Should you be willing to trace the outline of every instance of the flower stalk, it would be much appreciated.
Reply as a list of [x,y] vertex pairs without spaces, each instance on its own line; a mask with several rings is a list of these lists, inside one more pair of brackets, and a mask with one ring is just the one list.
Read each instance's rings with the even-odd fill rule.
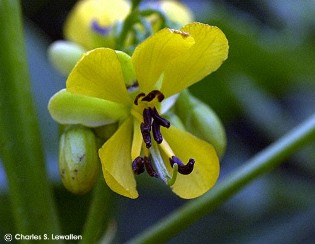
[[244,163],[243,166],[227,177],[220,183],[205,195],[187,204],[136,237],[127,243],[147,243],[164,242],[183,230],[204,216],[208,214],[246,186],[261,175],[271,170],[284,162],[284,160],[315,138],[315,113],[314,115],[278,140],[259,153],[251,159]]
[[0,2],[0,43],[1,47],[0,52],[0,115],[1,121],[0,132],[1,156],[6,172],[16,229],[16,233],[31,234],[31,233],[42,234],[53,234],[60,233],[54,203],[46,174],[38,123],[32,98],[24,44],[21,16],[20,4],[18,0],[4,0]]
[[82,244],[89,243],[96,243],[104,233],[104,231],[108,226],[111,214],[113,210],[112,207],[114,206],[113,201],[114,203],[114,198],[112,193],[105,183],[103,177],[100,176],[96,186],[93,193],[93,196],[88,215],[85,224],[83,232],[83,237],[80,243]]

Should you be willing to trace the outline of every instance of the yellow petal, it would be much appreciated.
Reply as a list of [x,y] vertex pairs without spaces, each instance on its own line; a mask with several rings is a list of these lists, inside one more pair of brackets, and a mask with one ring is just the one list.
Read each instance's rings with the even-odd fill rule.
[[[98,25],[104,28],[111,28],[116,22],[124,19],[127,15],[129,13],[130,5],[127,1],[123,0],[86,0],[82,1],[78,1],[68,16],[64,28],[64,34],[66,39],[80,44],[89,49],[100,47],[99,42],[102,42],[103,46],[114,48],[114,38],[110,36],[98,36],[97,33],[93,32],[92,23],[96,21]],[[97,37],[102,37],[98,41]]]
[[97,98],[93,97],[78,95],[74,94],[63,89],[55,94],[50,100],[48,105],[48,109],[52,117],[56,121],[61,124],[81,124],[90,127],[94,127],[108,124],[113,123],[127,116],[128,114],[128,109],[124,106],[120,104]]
[[187,163],[190,158],[194,158],[195,162],[193,172],[187,175],[178,174],[175,184],[172,186],[172,190],[179,196],[185,199],[189,199],[197,197],[207,192],[215,183],[219,175],[219,161],[213,146],[187,132],[183,131],[171,126],[169,129],[161,128],[162,133],[164,138],[168,143],[177,157],[185,164]]
[[99,151],[99,155],[101,160],[103,172],[104,177],[107,184],[111,189],[117,193],[127,197],[135,199],[138,195],[136,188],[136,183],[132,169],[131,149],[132,139],[132,133],[133,123],[132,119],[128,119],[122,124],[116,132],[102,147]]
[[164,94],[167,97],[176,93],[199,81],[206,76],[219,68],[222,63],[228,56],[228,42],[223,32],[217,27],[199,23],[190,23],[179,30],[189,34],[193,38],[195,42],[190,49],[183,52],[175,59],[171,60],[166,67],[161,90]]
[[159,89],[158,85],[156,84],[165,69],[169,64],[171,60],[179,56],[183,52],[187,51],[194,42],[193,38],[182,35],[175,32],[167,28],[165,28],[147,39],[136,48],[132,56],[132,60],[140,88],[141,91],[147,93],[155,89]]
[[66,85],[68,91],[78,94],[87,96],[91,96],[127,105],[130,104],[131,100],[125,86],[122,70],[118,57],[114,50],[106,48],[98,48],[84,54],[83,56],[76,65],[68,77]]

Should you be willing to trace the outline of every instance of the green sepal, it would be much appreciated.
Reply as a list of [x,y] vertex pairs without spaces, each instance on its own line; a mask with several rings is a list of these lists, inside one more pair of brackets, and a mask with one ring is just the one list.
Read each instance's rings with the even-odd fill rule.
[[56,121],[61,124],[81,124],[90,127],[95,127],[113,123],[120,120],[128,115],[126,107],[120,104],[102,99],[86,96],[74,94],[63,89],[55,94],[50,100],[48,105],[48,109],[52,117]]

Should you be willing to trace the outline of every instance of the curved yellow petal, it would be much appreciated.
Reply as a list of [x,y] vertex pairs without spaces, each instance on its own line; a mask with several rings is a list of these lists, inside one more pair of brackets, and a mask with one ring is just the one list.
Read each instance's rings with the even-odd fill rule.
[[115,22],[123,20],[127,15],[129,13],[130,5],[127,1],[123,0],[83,0],[78,1],[67,17],[64,27],[64,34],[66,39],[78,43],[82,45],[88,49],[92,49],[97,47],[104,46],[114,48],[115,43],[112,34],[104,36],[98,34],[98,33],[92,30],[93,23],[95,23],[102,28],[107,28],[110,30],[115,23]]
[[136,48],[132,56],[132,61],[135,69],[136,75],[141,91],[147,93],[155,89],[159,89],[157,82],[160,79],[163,72],[172,60],[177,57],[182,53],[187,51],[194,42],[193,38],[182,35],[177,33],[170,29],[165,28],[155,34],[147,39]]
[[176,181],[172,187],[173,192],[182,198],[187,199],[195,198],[207,192],[217,181],[219,174],[219,161],[213,146],[187,132],[183,131],[171,126],[169,129],[161,128],[162,133],[164,138],[168,143],[177,157],[185,164],[187,163],[190,158],[194,158],[195,162],[193,172],[187,175],[178,174]]
[[101,160],[103,172],[104,177],[107,184],[111,189],[117,193],[127,197],[135,199],[138,195],[136,188],[136,183],[132,169],[131,164],[132,166],[131,152],[132,136],[133,120],[129,119],[122,124],[116,132],[102,147],[99,151],[99,155]]
[[55,94],[50,100],[48,105],[48,109],[52,117],[56,121],[61,124],[81,124],[90,127],[94,127],[108,124],[113,123],[127,116],[128,114],[128,109],[124,106],[120,104],[98,98],[74,94],[63,89]]
[[127,105],[131,103],[131,98],[130,98],[126,88],[120,62],[114,50],[106,48],[98,48],[86,53],[85,53],[76,65],[70,74],[66,82],[66,86],[67,90],[73,93],[87,96],[91,96]]
[[190,35],[190,37],[194,39],[195,43],[187,50],[179,55],[176,59],[172,59],[167,65],[164,73],[164,77],[161,90],[164,94],[167,97],[179,92],[184,89],[197,82],[212,72],[218,69],[222,63],[228,57],[228,42],[223,32],[217,27],[195,22],[187,25],[179,30]]

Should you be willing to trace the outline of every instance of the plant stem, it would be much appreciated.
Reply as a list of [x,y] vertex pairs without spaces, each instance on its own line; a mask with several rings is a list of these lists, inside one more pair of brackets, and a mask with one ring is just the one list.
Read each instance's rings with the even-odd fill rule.
[[93,193],[93,197],[89,212],[84,228],[82,241],[80,243],[84,244],[85,243],[89,244],[90,243],[96,243],[104,233],[106,229],[110,215],[109,207],[113,207],[112,200],[113,202],[113,197],[110,190],[106,185],[103,176],[100,176],[97,183],[96,187]]
[[51,192],[47,179],[38,122],[32,98],[23,34],[20,5],[19,0],[1,0],[0,3],[0,110],[0,151],[6,172],[17,233],[28,234],[60,234],[56,212]]
[[214,188],[202,197],[190,202],[136,237],[129,243],[161,243],[169,239],[176,234],[182,231],[191,224],[215,209],[218,206],[243,188],[248,184],[259,176],[269,171],[278,165],[308,142],[315,139],[315,114],[312,117],[268,147],[249,160],[241,167],[229,176],[228,176]]
[[142,0],[133,0],[131,1],[132,5],[131,11],[132,9],[132,11],[136,9],[137,9],[140,4]]

